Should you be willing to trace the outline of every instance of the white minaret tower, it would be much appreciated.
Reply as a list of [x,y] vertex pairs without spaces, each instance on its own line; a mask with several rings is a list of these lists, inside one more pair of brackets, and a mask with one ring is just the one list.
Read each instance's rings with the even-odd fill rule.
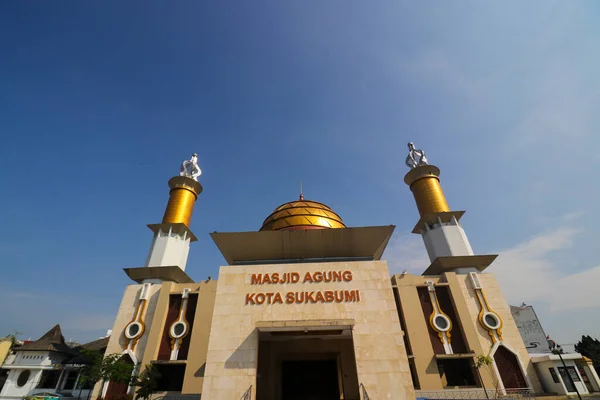
[[412,142],[408,144],[409,153],[406,159],[406,165],[411,169],[404,177],[405,183],[409,186],[414,196],[420,215],[420,219],[414,228],[412,233],[421,234],[431,262],[430,266],[423,275],[434,275],[446,271],[454,271],[458,273],[478,272],[490,265],[497,255],[474,255],[473,251],[464,230],[459,222],[465,211],[451,211],[448,205],[439,181],[440,170],[436,166],[428,164],[427,158],[422,150],[415,149]]
[[125,271],[130,278],[139,283],[149,283],[153,284],[168,281],[180,283],[193,282],[184,271],[186,266],[189,251],[190,243],[198,240],[189,228],[195,202],[203,189],[197,178],[202,173],[197,164],[197,155],[193,154],[190,160],[183,162],[179,176],[174,177],[169,180],[170,194],[169,200],[161,223],[147,225],[155,233],[144,267],[138,268],[126,268]]

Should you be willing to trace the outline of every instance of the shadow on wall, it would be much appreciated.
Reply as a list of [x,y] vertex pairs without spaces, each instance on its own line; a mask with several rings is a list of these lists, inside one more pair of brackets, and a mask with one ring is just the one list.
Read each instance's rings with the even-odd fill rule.
[[195,372],[194,377],[198,378],[206,376],[205,375],[205,373],[206,363],[203,363],[201,367]]
[[254,329],[226,361],[224,367],[227,369],[247,369],[256,368],[257,364],[258,334],[258,330]]

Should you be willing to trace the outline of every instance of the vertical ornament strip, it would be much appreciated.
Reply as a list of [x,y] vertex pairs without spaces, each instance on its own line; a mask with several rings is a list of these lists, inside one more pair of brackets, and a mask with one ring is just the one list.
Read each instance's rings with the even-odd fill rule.
[[489,305],[477,273],[475,272],[470,272],[469,275],[472,285],[480,305],[480,311],[478,317],[480,325],[487,331],[491,338],[493,343],[495,343],[502,340],[502,331],[501,331],[503,323],[500,317]]
[[446,354],[453,354],[453,350],[451,344],[451,337],[452,323],[449,317],[444,313],[439,304],[434,283],[431,281],[426,281],[429,296],[433,307],[433,311],[430,316],[429,319],[430,326],[437,332],[441,342],[442,342]]
[[190,288],[185,288],[182,293],[182,301],[177,319],[172,323],[169,329],[169,335],[171,338],[171,351],[170,360],[177,360],[180,347],[183,340],[189,333],[189,324],[185,317],[188,303]]
[[145,331],[144,315],[147,308],[148,297],[151,284],[143,284],[142,286],[140,295],[133,318],[126,326],[124,330],[124,334],[126,338],[126,349],[133,351]]

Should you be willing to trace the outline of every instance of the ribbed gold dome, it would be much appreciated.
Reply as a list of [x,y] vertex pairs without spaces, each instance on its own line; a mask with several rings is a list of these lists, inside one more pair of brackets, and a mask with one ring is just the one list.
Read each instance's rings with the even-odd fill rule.
[[332,209],[322,203],[306,200],[301,195],[300,200],[286,203],[276,208],[264,221],[260,231],[275,230],[296,230],[319,229],[342,228],[346,227],[340,216],[335,213]]

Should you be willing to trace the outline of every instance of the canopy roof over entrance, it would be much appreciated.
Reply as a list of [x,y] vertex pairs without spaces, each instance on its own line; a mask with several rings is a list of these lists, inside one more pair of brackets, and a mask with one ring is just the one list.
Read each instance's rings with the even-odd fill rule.
[[391,225],[387,226],[363,227],[315,230],[288,230],[249,232],[212,233],[211,236],[229,265],[267,264],[278,263],[311,262],[346,261],[361,261],[380,260],[395,227]]

